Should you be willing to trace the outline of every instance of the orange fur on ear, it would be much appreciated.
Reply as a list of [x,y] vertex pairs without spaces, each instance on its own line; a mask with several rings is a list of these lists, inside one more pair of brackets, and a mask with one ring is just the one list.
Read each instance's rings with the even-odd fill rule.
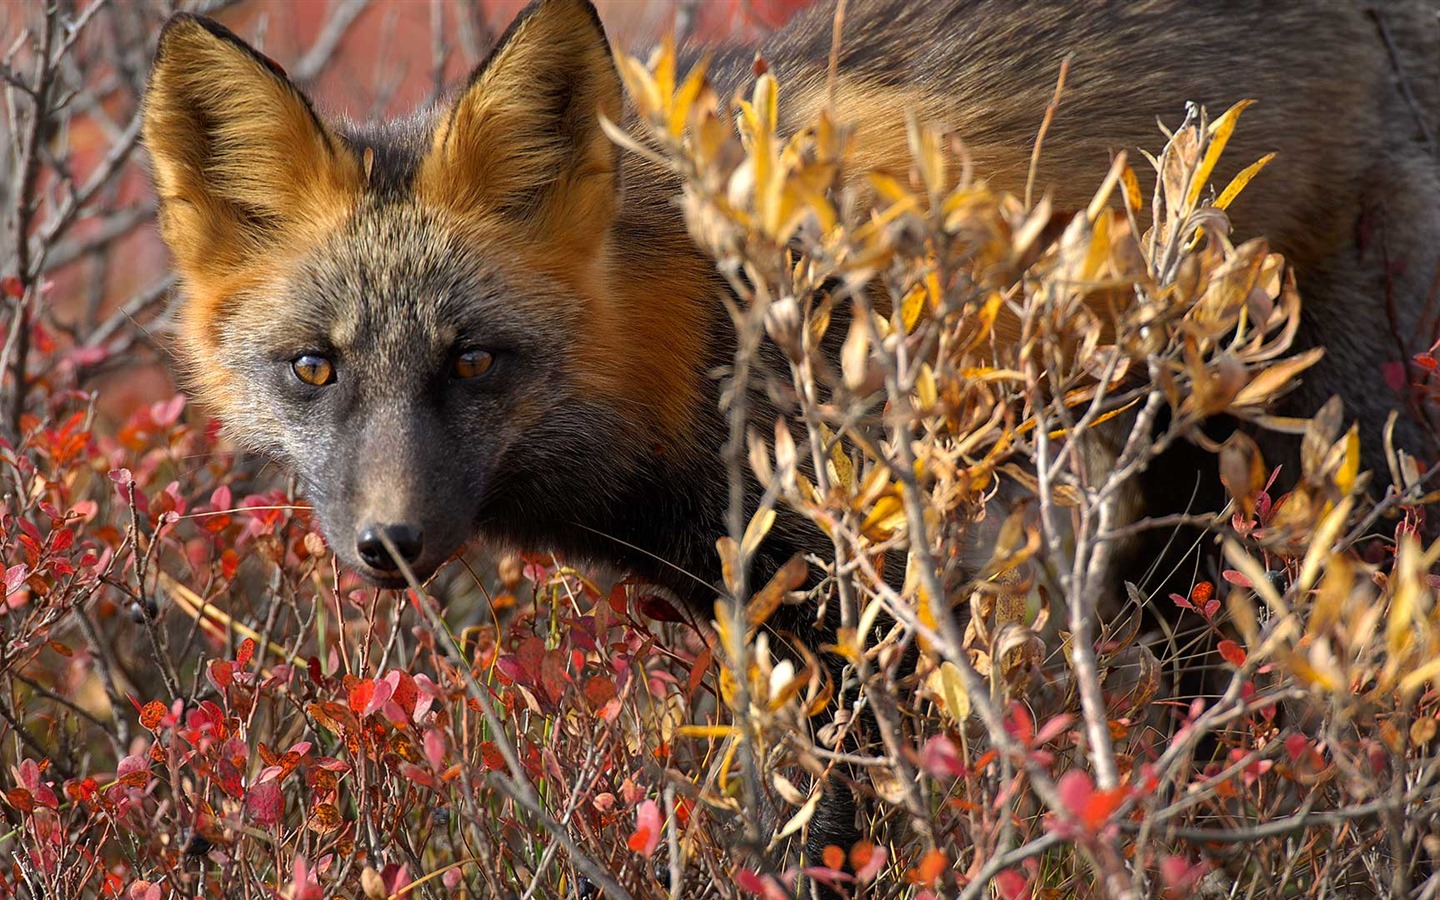
[[357,159],[320,120],[282,70],[217,23],[181,13],[171,19],[161,35],[145,101],[143,137],[150,154],[160,205],[160,226],[191,296],[210,294],[212,282],[233,279],[282,241],[292,246],[298,237],[334,221],[354,206],[362,185]]
[[415,191],[428,202],[448,207],[483,228],[518,228],[528,239],[566,245],[567,252],[592,257],[601,244],[618,205],[618,151],[599,126],[599,115],[618,121],[622,105],[621,86],[601,24],[587,0],[539,0],[520,15],[490,57],[477,70],[435,132],[431,148],[420,168]]

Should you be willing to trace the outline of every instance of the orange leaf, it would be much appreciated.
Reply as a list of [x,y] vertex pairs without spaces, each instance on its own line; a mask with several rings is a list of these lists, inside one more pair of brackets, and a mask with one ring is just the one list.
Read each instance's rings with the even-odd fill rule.
[[157,700],[151,700],[142,708],[140,720],[143,727],[151,731],[155,730],[163,719],[167,711],[165,704]]

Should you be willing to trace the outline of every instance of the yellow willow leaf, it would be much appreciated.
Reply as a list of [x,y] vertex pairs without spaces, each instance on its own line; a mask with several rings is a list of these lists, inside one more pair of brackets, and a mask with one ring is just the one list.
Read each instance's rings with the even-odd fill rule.
[[1135,170],[1127,166],[1120,173],[1120,181],[1125,187],[1125,208],[1138,214],[1145,203],[1145,195],[1140,192],[1140,179],[1135,176]]
[[919,321],[920,315],[924,308],[928,292],[924,286],[917,284],[908,291],[901,304],[901,321],[906,333],[912,333]]
[[1353,498],[1347,496],[1341,504],[1326,514],[1311,536],[1309,547],[1305,556],[1297,582],[1297,590],[1302,594],[1308,592],[1318,576],[1322,567],[1328,559],[1341,530],[1347,522],[1353,505]]
[[679,138],[683,132],[694,104],[705,85],[709,59],[708,55],[691,69],[675,94],[673,103],[670,108],[668,130],[672,137]]
[[734,725],[683,725],[676,732],[679,736],[711,739],[709,738],[723,739],[738,735],[740,731]]
[[[1097,426],[1127,412],[1139,403],[1140,399],[1138,397],[1123,406],[1102,414],[1094,419],[1090,427]],[[1050,431],[1048,436],[1052,439],[1059,439],[1064,437],[1069,429],[1061,428]],[[1033,426],[1033,420],[1030,420]]]
[[1280,595],[1261,564],[1253,558],[1239,542],[1231,538],[1226,538],[1223,543],[1224,557],[1251,583],[1252,589],[1266,604],[1274,612],[1282,615],[1289,612]]
[[824,791],[816,790],[810,797],[805,804],[785,825],[776,835],[772,842],[772,846],[776,844],[781,840],[795,833],[807,824],[815,812],[821,799],[824,795]]
[[846,388],[853,392],[858,392],[864,385],[867,379],[869,352],[869,329],[862,316],[858,315],[851,322],[849,331],[842,346],[841,359],[843,380]]
[[1017,257],[1022,256],[1041,235],[1050,223],[1052,210],[1052,198],[1048,193],[1041,198],[1026,220],[1016,231],[1012,240],[1012,253]]
[[827,468],[835,485],[844,489],[847,493],[853,490],[854,484],[854,468],[843,446],[843,442],[838,439],[827,428],[822,425],[822,438],[829,447],[829,460]]
[[931,673],[927,680],[930,688],[940,700],[943,712],[957,725],[962,725],[972,712],[968,693],[965,689],[958,667],[950,662],[943,662],[937,670]]
[[1398,685],[1403,693],[1411,693],[1419,689],[1428,681],[1435,681],[1440,674],[1440,657],[1435,657],[1423,663],[1402,677]]
[[[815,215],[821,234],[827,234],[836,228],[839,220],[833,205],[823,191],[818,191],[804,185],[793,185],[792,189],[793,195],[793,205],[799,209],[801,215],[806,213]],[[799,216],[793,226],[786,233],[792,233],[799,226]]]
[[870,173],[866,176],[870,185],[882,199],[897,204],[913,205],[915,199],[913,194],[894,177],[880,173]]
[[877,598],[870,601],[862,611],[856,630],[856,656],[863,654],[865,641],[872,632],[876,621],[884,606],[883,602]]
[[[738,590],[738,573],[739,555],[738,548],[733,540],[727,535],[717,539],[716,546],[722,568],[722,579],[728,591],[733,594]],[[723,622],[725,618],[725,610],[717,607],[717,617]]]
[[675,86],[676,57],[673,30],[666,33],[652,58],[650,67],[654,74],[654,78],[663,104],[668,108],[672,102]]
[[1203,159],[1193,175],[1186,201],[1186,208],[1193,208],[1209,179],[1219,158],[1230,138],[1241,113],[1256,101],[1247,99],[1234,104],[1219,118],[1210,124],[1208,131],[1210,139]]
[[858,491],[858,503],[862,508],[870,506],[884,493],[894,490],[889,479],[889,471],[883,466],[875,465],[865,476]]
[[772,526],[776,518],[776,510],[773,506],[760,509],[748,524],[742,537],[740,552],[742,559],[748,559],[755,551]]
[[960,376],[963,380],[988,382],[999,381],[1016,381],[1023,382],[1025,378],[1024,374],[1016,370],[987,367],[972,367],[960,370]]
[[1360,446],[1358,432],[1358,425],[1352,425],[1346,437],[1346,443],[1344,460],[1335,475],[1335,483],[1342,493],[1347,495],[1352,492],[1359,472],[1360,458]]
[[915,386],[919,411],[923,413],[932,410],[938,402],[938,389],[933,371],[929,363],[922,363],[916,377]]
[[1272,363],[1263,368],[1258,375],[1237,393],[1231,405],[1237,407],[1267,403],[1294,378],[1320,360],[1324,353],[1324,348],[1317,347],[1287,359]]
[[1346,600],[1350,595],[1355,585],[1353,565],[1344,554],[1335,554],[1329,560],[1313,598],[1308,624],[1308,631],[1313,635],[1327,633],[1340,622]]
[[868,538],[877,542],[888,540],[905,522],[906,516],[903,504],[900,499],[891,495],[881,497],[866,516],[861,525],[861,532]]
[[666,98],[662,98],[659,87],[649,71],[641,61],[629,55],[622,55],[617,58],[619,72],[627,92],[635,103],[637,109],[644,118],[654,120],[661,118]]
[[992,291],[987,296],[985,301],[975,315],[978,326],[962,352],[966,353],[985,343],[990,337],[1004,301],[1004,295],[998,291]]
[[777,129],[778,117],[778,82],[768,71],[757,79],[753,95],[755,105],[768,134],[774,135]]
[[1405,650],[1414,640],[1417,615],[1420,605],[1421,588],[1413,562],[1413,552],[1402,559],[1401,553],[1407,549],[1413,551],[1413,547],[1407,547],[1411,540],[1407,537],[1397,552],[1397,566],[1391,577],[1391,598],[1385,626],[1387,650],[1393,658],[1400,659]]
[[930,308],[934,311],[940,310],[943,300],[943,294],[940,283],[938,270],[934,253],[927,253],[926,263],[928,267],[924,279],[924,285],[930,301]]
[[907,114],[907,141],[915,169],[919,173],[922,184],[931,192],[938,192],[944,189],[945,160],[934,130],[923,127],[913,113]]
[[737,124],[744,148],[748,152],[752,152],[761,130],[758,115],[753,105],[748,101],[741,99],[739,103],[740,115]]
[[1302,680],[1328,693],[1336,693],[1343,687],[1343,683],[1331,667],[1319,668],[1296,653],[1287,658],[1286,667]]
[[1225,210],[1256,175],[1262,170],[1275,158],[1276,154],[1272,152],[1248,166],[1235,176],[1220,194],[1214,205],[1218,209]]
[[1110,257],[1110,217],[1103,215],[1093,219],[1093,231],[1085,259],[1079,276],[1086,281],[1095,280],[1101,268]]
[[1109,205],[1110,197],[1127,167],[1127,152],[1121,149],[1116,155],[1108,172],[1101,186],[1092,199],[1087,209],[1087,219],[1092,223],[1096,222]]
[[729,786],[729,776],[734,764],[734,757],[742,742],[738,740],[728,742],[720,763],[717,782],[722,794],[728,794]]

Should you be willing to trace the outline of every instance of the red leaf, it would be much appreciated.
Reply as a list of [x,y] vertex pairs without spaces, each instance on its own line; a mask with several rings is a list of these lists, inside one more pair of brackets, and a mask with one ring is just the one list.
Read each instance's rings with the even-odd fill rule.
[[637,829],[628,839],[627,844],[630,849],[648,858],[653,854],[659,843],[662,830],[662,820],[657,804],[652,800],[645,800],[637,809]]
[[587,681],[583,691],[588,703],[595,709],[601,708],[616,696],[616,687],[613,679],[602,676],[594,676]]
[[857,881],[863,884],[872,881],[884,867],[888,859],[887,850],[883,847],[876,847],[867,841],[862,840],[853,846],[850,853],[850,861]]
[[506,762],[494,741],[483,741],[480,745],[482,760],[487,768],[493,770],[505,770]]
[[284,811],[284,796],[278,781],[268,781],[250,787],[246,793],[246,809],[251,818],[258,824],[268,827],[278,824]]
[[1237,668],[1243,667],[1247,658],[1247,653],[1236,641],[1226,639],[1219,642],[1217,646],[1217,650],[1225,661]]
[[256,646],[254,639],[248,637],[243,640],[238,648],[235,662],[239,667],[246,667],[253,657]]
[[393,670],[385,675],[385,681],[391,684],[392,690],[391,700],[403,710],[408,719],[415,711],[419,690],[415,679],[405,671]]
[[349,689],[348,696],[348,706],[357,715],[363,715],[370,703],[375,693],[375,682],[371,679],[362,679]]
[[997,874],[994,880],[999,897],[1003,900],[1028,900],[1032,895],[1028,880],[1019,871],[1008,869]]
[[1247,577],[1235,570],[1231,570],[1227,569],[1222,572],[1222,577],[1229,583],[1244,588],[1253,588],[1253,585]]
[[669,601],[661,597],[653,595],[649,595],[639,598],[636,602],[637,609],[643,616],[657,622],[684,622],[685,618]]

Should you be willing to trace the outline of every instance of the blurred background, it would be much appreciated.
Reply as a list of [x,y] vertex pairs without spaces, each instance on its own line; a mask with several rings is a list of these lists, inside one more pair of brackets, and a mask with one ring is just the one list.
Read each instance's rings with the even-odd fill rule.
[[[6,0],[0,3],[0,69],[7,103],[0,127],[6,162],[0,166],[0,277],[4,277],[4,379],[6,435],[14,438],[21,411],[72,389],[97,392],[96,409],[102,422],[121,423],[137,409],[174,393],[164,364],[166,309],[173,284],[153,222],[154,204],[138,139],[138,111],[155,39],[169,14],[183,8],[214,16],[287,69],[324,113],[356,119],[400,115],[435,100],[480,62],[525,0],[239,0],[174,5],[150,0]],[[612,40],[631,50],[647,48],[672,26],[681,40],[753,42],[810,0],[599,0],[597,5]],[[46,46],[51,64],[39,63]]]

